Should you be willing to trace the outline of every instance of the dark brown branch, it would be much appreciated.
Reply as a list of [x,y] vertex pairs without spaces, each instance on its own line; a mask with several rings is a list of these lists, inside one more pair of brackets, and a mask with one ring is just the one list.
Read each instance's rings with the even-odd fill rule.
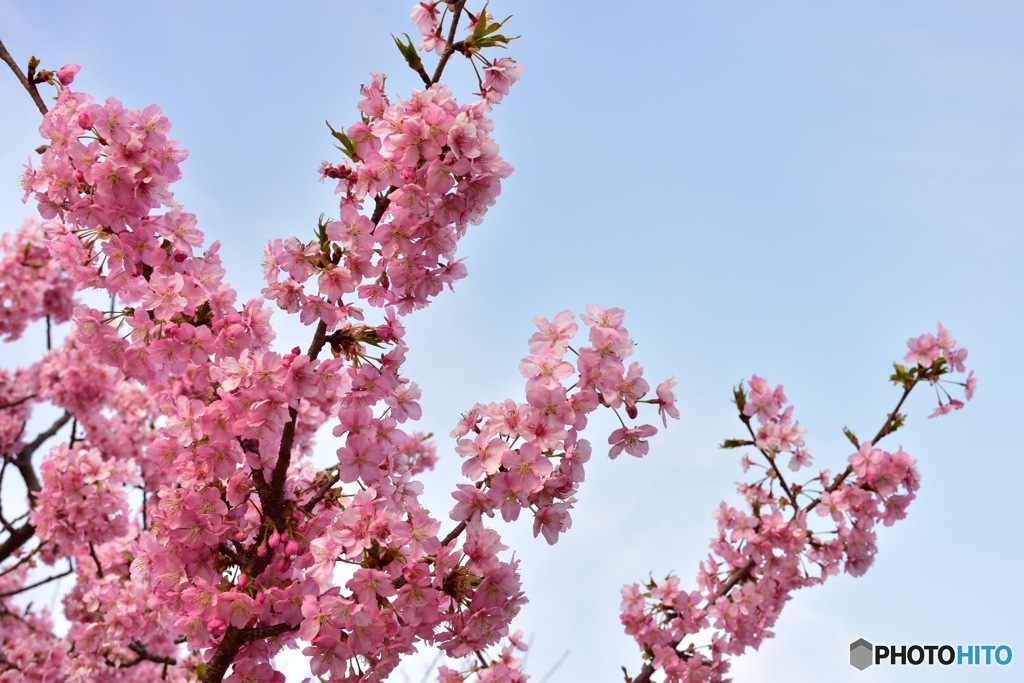
[[95,564],[97,571],[97,576],[102,579],[104,576],[104,572],[101,563],[95,550],[94,544],[90,541],[88,544],[89,550],[90,555]]
[[36,398],[37,394],[29,394],[19,399],[9,402],[0,404],[0,410],[6,409],[10,408],[15,407],[35,398]]
[[445,47],[430,83],[431,85],[439,82],[444,69],[451,56],[456,52],[455,39],[459,23],[465,4],[465,0],[459,0],[455,5],[452,11],[452,18],[449,33]]
[[[0,523],[7,532],[13,532],[14,528],[4,515],[2,509],[2,501],[0,501]],[[7,467],[10,463],[10,459],[6,457],[3,457],[3,462],[0,466],[0,490],[2,490],[2,483]]]
[[[289,419],[283,430],[277,461],[268,482],[263,471],[254,473],[254,480],[262,505],[262,513],[271,520],[279,531],[284,529],[286,525],[284,514],[283,502],[287,471],[290,465],[297,425],[298,411],[295,407],[289,407]],[[321,320],[318,324],[306,355],[312,360],[316,359],[322,350],[327,340],[326,323]]]
[[31,539],[34,535],[35,531],[35,527],[29,523],[26,524],[12,532],[8,538],[0,546],[0,562],[4,561]]
[[339,473],[335,473],[322,482],[316,493],[301,509],[309,515],[315,507],[327,494],[340,479]]
[[230,625],[210,662],[202,679],[203,683],[220,683],[241,647],[248,643],[253,641],[272,637],[295,630],[297,627],[286,624],[277,624],[272,626],[239,628]]
[[445,547],[449,543],[455,539],[466,529],[467,525],[466,521],[462,521],[442,540],[441,545]]
[[918,383],[917,381],[904,387],[904,391],[894,409],[889,414],[886,421],[872,440],[872,444],[876,444],[885,436],[893,431],[893,423],[897,418],[899,411],[904,403]]
[[326,323],[321,320],[318,324],[314,334],[314,336],[307,351],[307,354],[310,358],[312,360],[318,357],[324,346],[327,340],[326,329]]
[[5,576],[16,570],[25,563],[30,562],[45,544],[45,542],[38,545],[30,551],[21,556],[17,561],[8,567],[0,571],[0,577]]
[[0,40],[0,57],[11,69],[19,81],[29,94],[39,110],[44,116],[48,113],[48,109],[39,93],[35,84],[22,71],[12,56],[4,45]]
[[145,660],[166,666],[170,665],[172,666],[177,664],[177,660],[173,657],[169,656],[163,656],[152,653],[139,641],[135,641],[128,645],[128,649],[137,655],[137,658],[131,662],[120,665],[120,668],[129,668],[138,664]]
[[[33,633],[40,633],[39,629],[32,623],[26,620],[23,615],[12,611],[4,604],[0,604],[0,617],[11,617],[19,622],[29,631]],[[26,614],[31,604],[26,609]],[[47,634],[48,636],[52,636],[52,634]]]
[[[295,437],[298,417],[298,410],[294,407],[289,407],[289,420],[284,429],[282,435],[278,458],[273,471],[270,485],[275,505],[279,507],[283,496],[287,471],[290,464]],[[282,521],[274,519],[279,529],[283,529],[285,525]],[[265,511],[269,513],[277,511]]]
[[396,189],[394,186],[391,186],[385,194],[378,194],[375,198],[375,206],[374,211],[371,217],[371,222],[376,226],[378,225],[384,214],[390,204],[390,193]]
[[[457,525],[453,529],[441,542],[442,547],[447,545],[458,537],[467,527],[466,521],[462,521]],[[404,576],[400,576],[393,582],[394,588],[399,589],[407,583]],[[429,563],[433,563],[434,559],[431,556],[425,559]]]
[[31,458],[35,451],[49,439],[53,437],[58,431],[72,419],[71,412],[66,412],[47,429],[41,433],[30,443],[24,446],[13,461],[21,474],[30,493],[30,497],[34,502],[34,494],[41,489],[41,485],[31,463]]
[[[56,434],[71,418],[71,413],[65,412],[50,428],[40,434],[30,443],[23,447],[19,453],[12,461],[21,474],[29,494],[30,507],[34,506],[36,493],[42,488],[31,462],[31,457],[38,448],[47,440]],[[31,539],[34,535],[35,527],[30,523],[26,523],[13,531],[0,547],[0,562],[4,561]]]
[[70,567],[65,572],[40,580],[32,584],[27,585],[17,589],[0,593],[0,598],[5,598],[22,593],[70,575],[74,570]]

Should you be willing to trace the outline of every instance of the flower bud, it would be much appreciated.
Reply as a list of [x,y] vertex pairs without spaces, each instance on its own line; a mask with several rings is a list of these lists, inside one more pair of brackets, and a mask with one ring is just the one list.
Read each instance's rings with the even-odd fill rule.
[[71,84],[81,67],[78,65],[73,63],[69,63],[60,68],[57,73],[57,77],[62,86],[67,86]]

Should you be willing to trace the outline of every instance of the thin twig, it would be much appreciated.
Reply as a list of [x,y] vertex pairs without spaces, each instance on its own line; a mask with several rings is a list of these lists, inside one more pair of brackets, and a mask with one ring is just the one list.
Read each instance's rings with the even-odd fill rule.
[[297,627],[286,624],[277,624],[272,626],[262,627],[240,628],[233,626],[229,626],[216,651],[209,661],[202,683],[220,683],[240,648],[250,642],[269,638],[296,630]]
[[29,394],[19,399],[9,402],[0,404],[0,410],[11,408],[22,404],[37,397],[37,394]]
[[40,489],[41,485],[31,463],[31,458],[35,451],[58,432],[61,428],[71,420],[73,415],[69,412],[65,412],[62,416],[55,421],[48,429],[38,435],[33,441],[22,448],[12,461],[22,475],[29,492],[30,499],[34,501],[35,495]]
[[[29,501],[29,506],[34,507],[37,492],[42,488],[31,462],[31,457],[38,448],[61,429],[71,418],[71,413],[65,412],[50,428],[40,434],[30,443],[23,447],[12,461],[21,474],[28,491]],[[29,521],[22,526],[10,532],[10,536],[0,545],[0,562],[4,561],[31,539],[34,535],[36,529]]]
[[18,589],[0,593],[0,598],[4,598],[19,594],[62,578],[69,575],[73,572],[73,568],[69,567],[67,571],[61,573],[22,587]]
[[540,680],[539,683],[545,683],[553,675],[569,656],[570,652],[569,650],[566,650],[560,657],[556,662]]
[[38,545],[33,549],[20,557],[18,561],[0,572],[0,577],[6,576],[12,572],[17,570],[17,568],[26,563],[31,561],[34,556],[44,547],[45,542]]
[[19,81],[29,94],[39,110],[44,116],[48,113],[48,109],[38,91],[36,85],[29,80],[19,66],[2,42],[0,40],[0,57],[12,70]]
[[120,665],[120,668],[129,668],[143,661],[148,661],[165,665],[176,665],[177,661],[174,657],[157,655],[151,652],[143,645],[141,641],[136,640],[129,644],[127,648],[137,655],[137,659],[129,663]]
[[443,654],[441,650],[438,650],[430,664],[428,666],[422,678],[419,683],[426,683],[431,674],[435,669],[442,655]]
[[[893,410],[888,415],[885,423],[871,441],[872,445],[877,444],[881,439],[892,431],[892,422],[896,419],[900,409],[914,388],[918,384],[915,382],[905,387],[903,393]],[[825,490],[826,493],[831,493],[838,489],[842,484],[853,472],[853,465],[849,464],[843,472],[836,476],[832,483]],[[809,512],[815,508],[820,502],[820,497],[813,501],[805,508],[805,512]]]
[[452,12],[452,18],[448,38],[443,52],[430,83],[431,85],[438,83],[445,67],[452,54],[456,51],[455,46],[455,38],[463,9],[465,5],[465,0],[459,0],[456,4]]
[[102,566],[95,549],[94,545],[91,540],[88,544],[90,554],[95,564],[97,570],[97,574],[100,579],[104,578],[104,572]]

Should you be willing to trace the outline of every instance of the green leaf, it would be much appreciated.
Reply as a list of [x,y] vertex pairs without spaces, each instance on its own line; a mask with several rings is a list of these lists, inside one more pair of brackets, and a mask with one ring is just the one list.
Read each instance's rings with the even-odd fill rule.
[[478,15],[476,23],[474,27],[474,40],[478,41],[486,36],[487,32],[486,18],[487,14],[487,9],[489,2],[486,2],[483,8]]
[[322,246],[326,245],[328,241],[326,231],[326,227],[330,222],[324,213],[321,213],[318,219],[317,228],[314,235],[317,237],[319,243]]
[[341,151],[353,161],[360,161],[357,151],[356,143],[349,138],[344,132],[340,132],[335,130],[327,120],[325,122],[331,131],[332,136],[340,142],[342,146],[337,148]]
[[860,449],[860,444],[858,439],[852,430],[845,425],[843,428],[843,433],[847,438],[851,442],[855,448]]
[[487,3],[485,5],[478,17],[475,25],[471,43],[477,48],[498,47],[504,47],[511,41],[520,37],[516,36],[510,38],[498,33],[509,19],[513,16],[510,15],[500,22],[495,21],[490,23],[487,22]]
[[894,363],[895,373],[890,376],[890,380],[895,384],[905,386],[916,381],[917,368],[912,368],[909,370],[903,365],[898,363]]
[[407,63],[414,69],[422,69],[422,63],[417,50],[410,36],[407,33],[402,35],[407,39],[404,43],[392,34],[393,40]]
[[734,402],[741,414],[745,408],[747,395],[743,386],[742,383],[734,388]]

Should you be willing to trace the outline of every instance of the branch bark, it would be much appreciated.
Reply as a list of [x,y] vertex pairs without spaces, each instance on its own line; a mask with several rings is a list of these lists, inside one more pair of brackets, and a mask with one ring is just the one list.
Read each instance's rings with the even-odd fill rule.
[[[51,427],[37,436],[33,441],[22,448],[12,462],[21,474],[28,490],[30,506],[34,506],[35,494],[42,488],[31,462],[31,457],[37,449],[71,420],[71,413],[65,412]],[[2,562],[23,546],[34,536],[35,527],[27,521],[24,525],[14,530],[0,546],[0,562]]]
[[203,683],[221,683],[229,667],[240,649],[246,644],[255,640],[270,638],[296,629],[296,627],[285,624],[278,624],[274,626],[246,628],[238,628],[234,626],[229,626],[216,652],[210,661],[202,679]]
[[44,117],[48,113],[48,109],[37,89],[36,84],[31,81],[21,69],[1,40],[0,42],[0,57],[11,69],[22,85],[29,94],[39,110]]

